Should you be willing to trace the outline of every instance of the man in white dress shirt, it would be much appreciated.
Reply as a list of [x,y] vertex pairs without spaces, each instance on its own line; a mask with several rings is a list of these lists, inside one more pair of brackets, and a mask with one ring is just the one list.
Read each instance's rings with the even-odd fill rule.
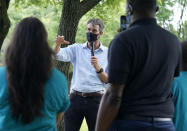
[[[58,36],[55,41],[56,42],[54,50],[56,54],[56,59],[60,61],[71,62],[73,66],[73,76],[71,84],[70,105],[64,115],[65,127],[65,131],[79,131],[81,125],[84,118],[86,119],[88,126],[89,131],[94,131],[95,127],[96,118],[101,97],[102,97],[104,84],[107,83],[107,77],[106,70],[108,62],[107,63],[108,48],[102,45],[102,43],[98,40],[103,33],[104,26],[103,22],[99,19],[90,19],[87,23],[86,31],[87,39],[88,41],[82,44],[76,43],[69,46],[65,48],[60,48],[62,44],[69,44],[69,42],[65,41],[63,36]],[[92,54],[91,52],[92,49]]]

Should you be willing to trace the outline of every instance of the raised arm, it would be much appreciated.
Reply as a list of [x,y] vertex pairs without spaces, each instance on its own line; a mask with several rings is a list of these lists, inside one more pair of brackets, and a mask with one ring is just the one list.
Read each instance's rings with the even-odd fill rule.
[[55,54],[57,54],[59,52],[61,45],[68,45],[71,43],[68,41],[64,40],[64,36],[57,36],[55,40],[54,39],[55,43],[54,49],[53,49]]

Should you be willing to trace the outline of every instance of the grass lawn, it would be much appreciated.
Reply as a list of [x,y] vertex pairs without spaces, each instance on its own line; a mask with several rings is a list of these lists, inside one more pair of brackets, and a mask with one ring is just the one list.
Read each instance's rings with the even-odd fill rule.
[[88,131],[88,129],[87,124],[85,119],[84,119],[80,129],[80,131]]

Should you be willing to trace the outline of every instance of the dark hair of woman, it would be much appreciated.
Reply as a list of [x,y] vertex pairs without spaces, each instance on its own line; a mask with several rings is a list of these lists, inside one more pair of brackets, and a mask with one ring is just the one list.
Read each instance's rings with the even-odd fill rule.
[[36,18],[32,17],[28,17],[20,21],[17,25],[14,31],[12,39],[6,53],[5,62],[6,60],[7,74],[8,84],[9,98],[10,108],[12,113],[12,117],[16,120],[21,120],[25,124],[29,123],[39,116],[42,116],[41,111],[44,101],[44,86],[50,75],[52,67],[52,57],[53,53],[51,49],[48,44],[47,37],[47,33],[44,26],[41,21]]

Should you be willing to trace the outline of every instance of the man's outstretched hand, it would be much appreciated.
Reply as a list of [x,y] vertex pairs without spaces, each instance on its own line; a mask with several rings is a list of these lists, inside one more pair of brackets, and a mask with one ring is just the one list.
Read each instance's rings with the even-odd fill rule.
[[69,43],[71,42],[64,40],[64,36],[62,36],[58,35],[54,41],[55,41],[56,45],[60,46],[64,44],[69,45],[67,44],[71,44]]
[[62,36],[58,35],[54,41],[55,42],[55,46],[53,50],[54,50],[54,53],[57,54],[59,52],[61,45],[68,45],[71,43],[68,41],[64,40],[64,36]]

